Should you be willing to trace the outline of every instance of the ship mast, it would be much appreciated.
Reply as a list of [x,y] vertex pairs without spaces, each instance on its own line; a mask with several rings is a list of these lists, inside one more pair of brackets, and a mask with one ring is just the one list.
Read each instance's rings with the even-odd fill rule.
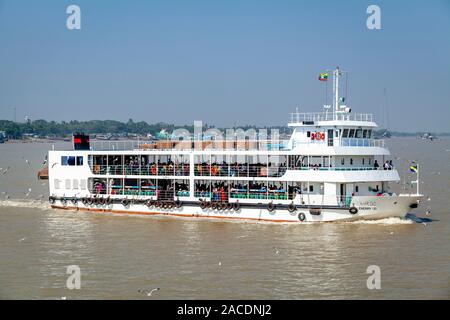
[[334,104],[334,108],[335,114],[337,114],[339,110],[339,67],[338,67],[334,70],[333,71],[333,86]]

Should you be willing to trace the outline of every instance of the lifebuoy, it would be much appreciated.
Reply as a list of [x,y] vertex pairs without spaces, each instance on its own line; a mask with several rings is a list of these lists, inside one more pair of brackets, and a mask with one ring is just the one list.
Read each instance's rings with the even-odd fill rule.
[[105,204],[108,205],[110,205],[112,203],[112,199],[109,197],[108,196],[105,200]]
[[83,199],[82,197],[82,202],[85,206],[88,202],[88,199],[85,197]]
[[212,202],[211,205],[211,209],[214,210],[217,208],[217,203],[216,202]]
[[72,204],[76,205],[78,201],[78,199],[76,198],[72,198],[71,200]]
[[153,206],[152,200],[148,199],[150,200],[147,200],[146,204],[148,208],[149,207]]
[[54,198],[56,197],[50,196],[49,198],[49,202],[50,204],[54,204],[56,199]]
[[321,140],[325,140],[325,133],[322,132],[321,135]]
[[200,200],[200,207],[202,210],[205,209],[206,205],[206,201],[204,201]]
[[240,205],[238,201],[236,201],[233,205],[234,210],[237,211],[240,209]]
[[233,204],[229,202],[228,201],[226,208],[228,210],[232,210],[233,208]]
[[91,205],[94,203],[94,199],[92,198],[88,198],[87,201],[88,204]]
[[289,203],[288,210],[288,211],[292,213],[292,212],[296,211],[296,207],[292,201],[290,205]]
[[121,202],[121,204],[125,207],[129,205],[129,200],[125,198],[125,200],[124,198]]
[[315,139],[317,140],[321,140],[321,133],[319,132],[318,131],[315,135]]
[[306,217],[304,213],[302,212],[300,212],[298,216],[298,219],[303,222],[304,220],[305,222]]
[[349,210],[350,213],[353,214],[357,214],[358,213],[358,209],[355,207],[350,207]]
[[267,207],[267,209],[269,212],[273,212],[275,209],[275,204],[274,206],[273,202],[270,202]]

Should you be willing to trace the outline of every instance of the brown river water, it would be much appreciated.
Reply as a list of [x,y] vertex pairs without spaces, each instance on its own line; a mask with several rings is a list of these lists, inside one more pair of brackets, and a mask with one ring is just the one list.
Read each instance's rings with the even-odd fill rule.
[[[387,141],[396,166],[403,177],[412,178],[407,171],[410,159],[420,162],[421,190],[426,199],[417,210],[412,211],[412,219],[391,218],[378,221],[327,223],[299,225],[249,222],[212,221],[189,218],[132,216],[52,210],[47,203],[48,191],[47,181],[37,181],[36,174],[51,143],[7,143],[0,146],[0,299],[295,299],[450,299],[450,138],[431,142],[410,138],[394,138]],[[69,290],[65,284],[68,278],[67,269],[70,264],[79,266],[81,273],[80,289]],[[381,273],[381,288],[369,290],[367,286],[367,268],[371,265],[379,266]],[[409,184],[400,183],[392,187],[399,191],[412,188]],[[161,288],[149,296],[138,291]],[[56,148],[70,149],[69,144],[59,143]]]

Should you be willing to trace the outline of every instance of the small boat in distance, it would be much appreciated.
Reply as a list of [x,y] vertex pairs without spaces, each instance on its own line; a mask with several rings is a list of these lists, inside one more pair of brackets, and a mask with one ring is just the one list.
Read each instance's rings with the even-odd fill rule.
[[[50,195],[49,200],[53,208],[136,214],[248,220],[299,223],[404,217],[411,208],[416,208],[421,200],[418,166],[410,166],[417,175],[417,189],[415,193],[396,194],[390,191],[389,184],[400,181],[399,173],[390,160],[390,153],[382,139],[375,139],[373,132],[377,127],[372,114],[354,114],[339,93],[339,80],[343,72],[337,67],[333,72],[333,106],[326,106],[325,112],[309,113],[292,112],[288,125],[293,131],[288,140],[280,140],[277,132],[272,132],[269,140],[267,132],[253,133],[249,131],[241,135],[235,132],[226,138],[219,133],[197,131],[180,134],[161,132],[158,137],[166,140],[132,141],[90,141],[88,136],[79,133],[73,136],[74,151],[53,150],[48,153]],[[320,81],[328,81],[328,74],[321,74]]]

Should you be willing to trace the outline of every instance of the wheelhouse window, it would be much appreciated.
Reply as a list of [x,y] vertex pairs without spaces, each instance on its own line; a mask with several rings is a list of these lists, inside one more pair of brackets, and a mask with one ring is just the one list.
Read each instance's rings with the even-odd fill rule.
[[368,130],[364,129],[363,132],[363,138],[369,138],[367,136]]
[[344,129],[342,134],[342,138],[348,138],[349,130],[348,129]]
[[354,138],[355,134],[355,129],[350,129],[349,132],[349,136],[348,137],[350,138]]
[[362,138],[362,129],[357,129],[356,132],[355,137],[358,138]]

